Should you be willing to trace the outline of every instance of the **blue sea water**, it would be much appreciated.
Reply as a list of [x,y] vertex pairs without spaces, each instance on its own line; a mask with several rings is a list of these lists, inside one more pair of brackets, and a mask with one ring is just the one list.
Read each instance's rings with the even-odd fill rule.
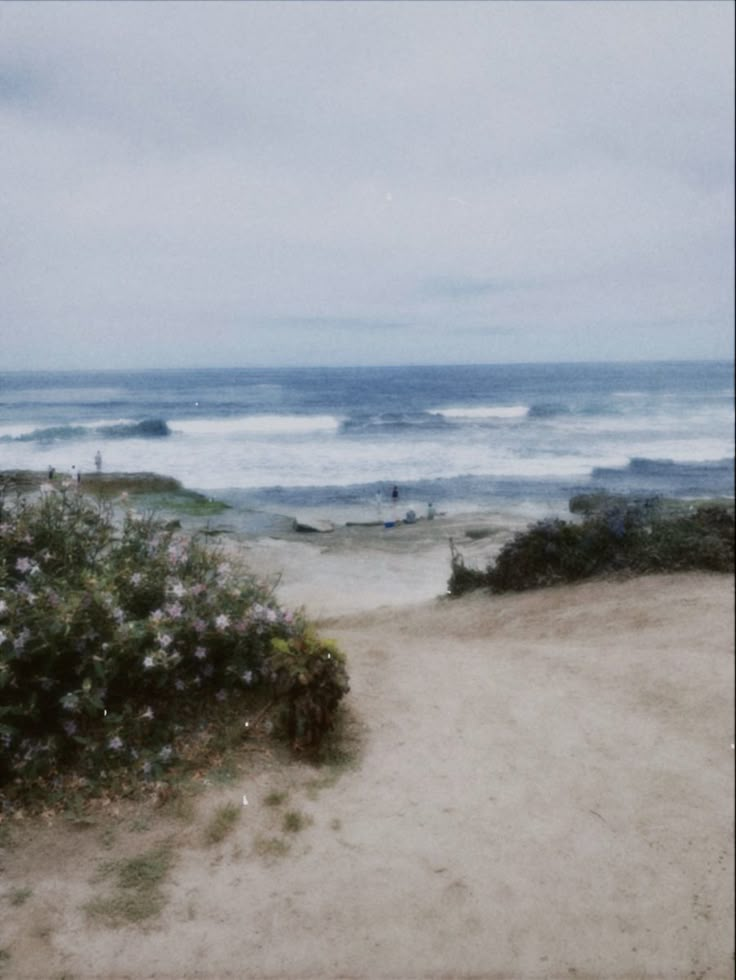
[[0,470],[14,468],[92,471],[97,450],[107,471],[151,471],[174,476],[190,487],[244,506],[285,513],[308,507],[345,513],[369,509],[397,483],[404,501],[458,511],[501,506],[564,507],[571,494],[595,490],[688,497],[734,494],[734,365],[723,362],[673,362],[669,363],[488,365],[373,368],[175,370],[131,372],[0,372]]

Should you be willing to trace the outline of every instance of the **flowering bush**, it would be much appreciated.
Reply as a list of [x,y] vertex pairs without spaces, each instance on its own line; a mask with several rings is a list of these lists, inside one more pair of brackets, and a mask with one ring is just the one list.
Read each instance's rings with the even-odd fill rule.
[[0,786],[54,777],[73,767],[92,778],[100,771],[122,766],[153,776],[172,761],[175,741],[194,705],[223,703],[255,687],[284,707],[290,733],[316,743],[331,723],[337,703],[349,687],[342,655],[311,633],[303,619],[276,606],[268,588],[225,562],[221,553],[195,539],[184,539],[158,520],[128,511],[117,521],[110,510],[70,488],[45,488],[37,501],[8,503],[0,497]]

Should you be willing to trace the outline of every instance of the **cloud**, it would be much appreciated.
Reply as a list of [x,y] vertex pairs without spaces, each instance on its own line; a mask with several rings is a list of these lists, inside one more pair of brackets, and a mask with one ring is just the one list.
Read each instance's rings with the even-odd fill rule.
[[[278,364],[321,355],[325,362],[366,362],[386,355],[365,339],[392,324],[405,324],[393,357],[524,359],[542,334],[545,357],[568,357],[570,331],[585,331],[585,356],[607,355],[610,324],[639,325],[623,356],[640,356],[642,332],[651,331],[653,349],[678,356],[731,356],[733,305],[733,7],[724,3],[244,3],[17,3],[0,8],[0,114],[5,150],[0,157],[2,334],[5,366],[47,366],[167,364],[172,357],[200,364],[246,362],[254,354]],[[484,332],[504,344],[467,346]],[[673,322],[668,338],[655,324]]]

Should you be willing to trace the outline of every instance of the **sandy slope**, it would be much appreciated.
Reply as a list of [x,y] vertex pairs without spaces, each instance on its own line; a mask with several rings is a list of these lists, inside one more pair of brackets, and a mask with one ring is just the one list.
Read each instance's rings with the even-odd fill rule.
[[[689,575],[598,583],[493,599],[483,596],[377,608],[348,577],[343,563],[344,614],[323,622],[323,632],[338,639],[351,659],[352,708],[363,729],[361,766],[345,772],[334,785],[319,784],[311,767],[253,763],[252,774],[199,800],[196,820],[182,827],[159,818],[135,839],[138,848],[174,832],[179,857],[167,887],[168,905],[154,927],[111,929],[89,922],[80,908],[100,886],[92,884],[104,836],[55,827],[0,855],[4,873],[0,945],[10,953],[5,975],[20,978],[337,978],[683,978],[732,976],[733,680],[733,577]],[[257,855],[256,842],[278,834],[279,809],[264,805],[267,792],[275,788],[290,790],[289,804],[313,818],[283,858]],[[235,833],[220,846],[202,847],[201,825],[216,803],[249,796]],[[283,585],[296,600],[301,567],[303,595],[313,605],[317,559],[298,546]],[[18,886],[33,889],[25,904],[13,906],[8,897]],[[112,852],[133,848],[132,835],[121,831]],[[402,556],[389,551],[379,556],[383,571]]]

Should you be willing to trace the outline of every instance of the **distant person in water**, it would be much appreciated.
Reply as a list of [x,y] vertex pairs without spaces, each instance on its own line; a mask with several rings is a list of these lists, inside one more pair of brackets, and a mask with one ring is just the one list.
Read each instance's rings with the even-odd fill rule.
[[392,489],[392,493],[391,495],[394,502],[398,501],[399,497],[399,492],[398,488],[395,484]]
[[48,478],[51,482],[54,478],[55,474],[55,469],[53,466],[49,466],[48,471]]
[[95,466],[97,473],[100,473],[102,468],[102,457],[100,451],[98,450],[95,455],[94,460]]
[[434,519],[435,515],[435,509],[433,503],[429,501],[427,511],[427,519],[430,520]]

